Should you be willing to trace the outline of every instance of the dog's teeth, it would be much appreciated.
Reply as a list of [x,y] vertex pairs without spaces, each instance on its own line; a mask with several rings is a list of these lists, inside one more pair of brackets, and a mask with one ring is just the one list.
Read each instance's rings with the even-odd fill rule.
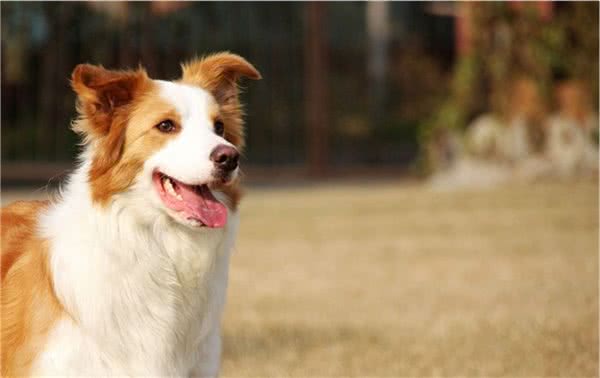
[[178,198],[178,199],[182,200],[181,196],[175,192],[172,182],[169,178],[165,177],[164,181],[163,179],[163,184],[167,193],[174,197]]
[[177,194],[176,197],[178,200],[183,201],[183,199],[181,195],[179,194]]

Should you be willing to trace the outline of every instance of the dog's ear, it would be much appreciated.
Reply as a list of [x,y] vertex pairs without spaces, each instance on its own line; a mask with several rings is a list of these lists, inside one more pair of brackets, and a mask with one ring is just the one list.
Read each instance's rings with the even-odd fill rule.
[[129,113],[127,107],[146,87],[151,82],[143,68],[135,71],[112,71],[99,66],[80,64],[72,72],[71,85],[77,96],[77,109],[81,117],[73,125],[73,130],[83,136],[85,145],[93,140],[101,147],[96,149],[94,160],[90,176],[92,178],[102,175],[119,160],[122,153],[125,140],[125,127],[127,123]]
[[85,125],[79,125],[84,128],[74,130],[83,133],[88,137],[99,137],[106,136],[109,132],[115,116],[120,108],[131,103],[135,97],[149,81],[147,74],[142,68],[135,71],[116,71],[108,70],[100,66],[85,64],[77,65],[72,74],[71,85],[78,98],[77,109],[82,118],[86,119]]
[[182,65],[182,81],[188,83],[199,86],[211,92],[216,99],[221,104],[225,104],[237,100],[238,92],[238,80],[242,77],[246,77],[255,80],[261,79],[261,76],[254,66],[241,57],[237,55],[226,52],[221,52],[197,59]]

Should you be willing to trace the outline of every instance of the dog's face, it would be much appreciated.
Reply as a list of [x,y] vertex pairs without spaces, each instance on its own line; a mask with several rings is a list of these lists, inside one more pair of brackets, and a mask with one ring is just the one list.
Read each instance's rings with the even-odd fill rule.
[[242,112],[238,97],[237,80],[243,76],[258,80],[261,76],[252,65],[237,55],[220,53],[184,65],[182,78],[174,82],[151,80],[143,70],[131,71],[111,71],[91,65],[79,65],[73,72],[72,85],[78,96],[79,120],[73,125],[91,147],[89,181],[92,200],[104,207],[117,198],[125,198],[132,206],[142,207],[149,217],[156,216],[156,212],[164,212],[178,222],[193,227],[221,228],[226,224],[228,210],[236,207],[239,195],[238,183],[239,155],[243,145]]

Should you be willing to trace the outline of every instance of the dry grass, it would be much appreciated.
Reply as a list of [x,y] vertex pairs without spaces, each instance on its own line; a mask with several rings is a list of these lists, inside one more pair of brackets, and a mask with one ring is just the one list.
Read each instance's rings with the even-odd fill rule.
[[[590,180],[573,183],[548,183],[476,192],[434,193],[416,185],[390,184],[316,186],[294,189],[251,189],[242,205],[242,226],[237,250],[232,260],[229,295],[224,322],[224,355],[222,376],[598,376],[598,185]],[[3,192],[2,203],[15,197]]]
[[243,203],[242,226],[237,251],[232,260],[229,296],[224,323],[223,376],[598,376],[598,185],[593,181],[572,183],[548,183],[478,192],[434,193],[420,187],[395,184],[352,185],[278,190],[251,190]]

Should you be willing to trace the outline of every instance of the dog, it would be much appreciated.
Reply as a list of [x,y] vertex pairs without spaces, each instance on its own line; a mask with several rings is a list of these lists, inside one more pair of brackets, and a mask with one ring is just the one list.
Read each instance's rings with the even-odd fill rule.
[[242,57],[225,51],[194,60],[182,65],[182,77],[175,81],[152,80],[143,69],[118,71],[87,64],[77,65],[72,74],[71,85],[77,96],[78,117],[73,123],[73,130],[81,135],[83,147],[76,168],[66,181],[56,201],[17,202],[2,209],[2,229],[1,352],[3,376],[73,375],[180,376],[217,376],[220,363],[220,320],[225,301],[229,259],[239,222],[238,205],[240,199],[239,158],[244,142],[242,113],[238,85],[239,78],[260,79],[260,73]]

